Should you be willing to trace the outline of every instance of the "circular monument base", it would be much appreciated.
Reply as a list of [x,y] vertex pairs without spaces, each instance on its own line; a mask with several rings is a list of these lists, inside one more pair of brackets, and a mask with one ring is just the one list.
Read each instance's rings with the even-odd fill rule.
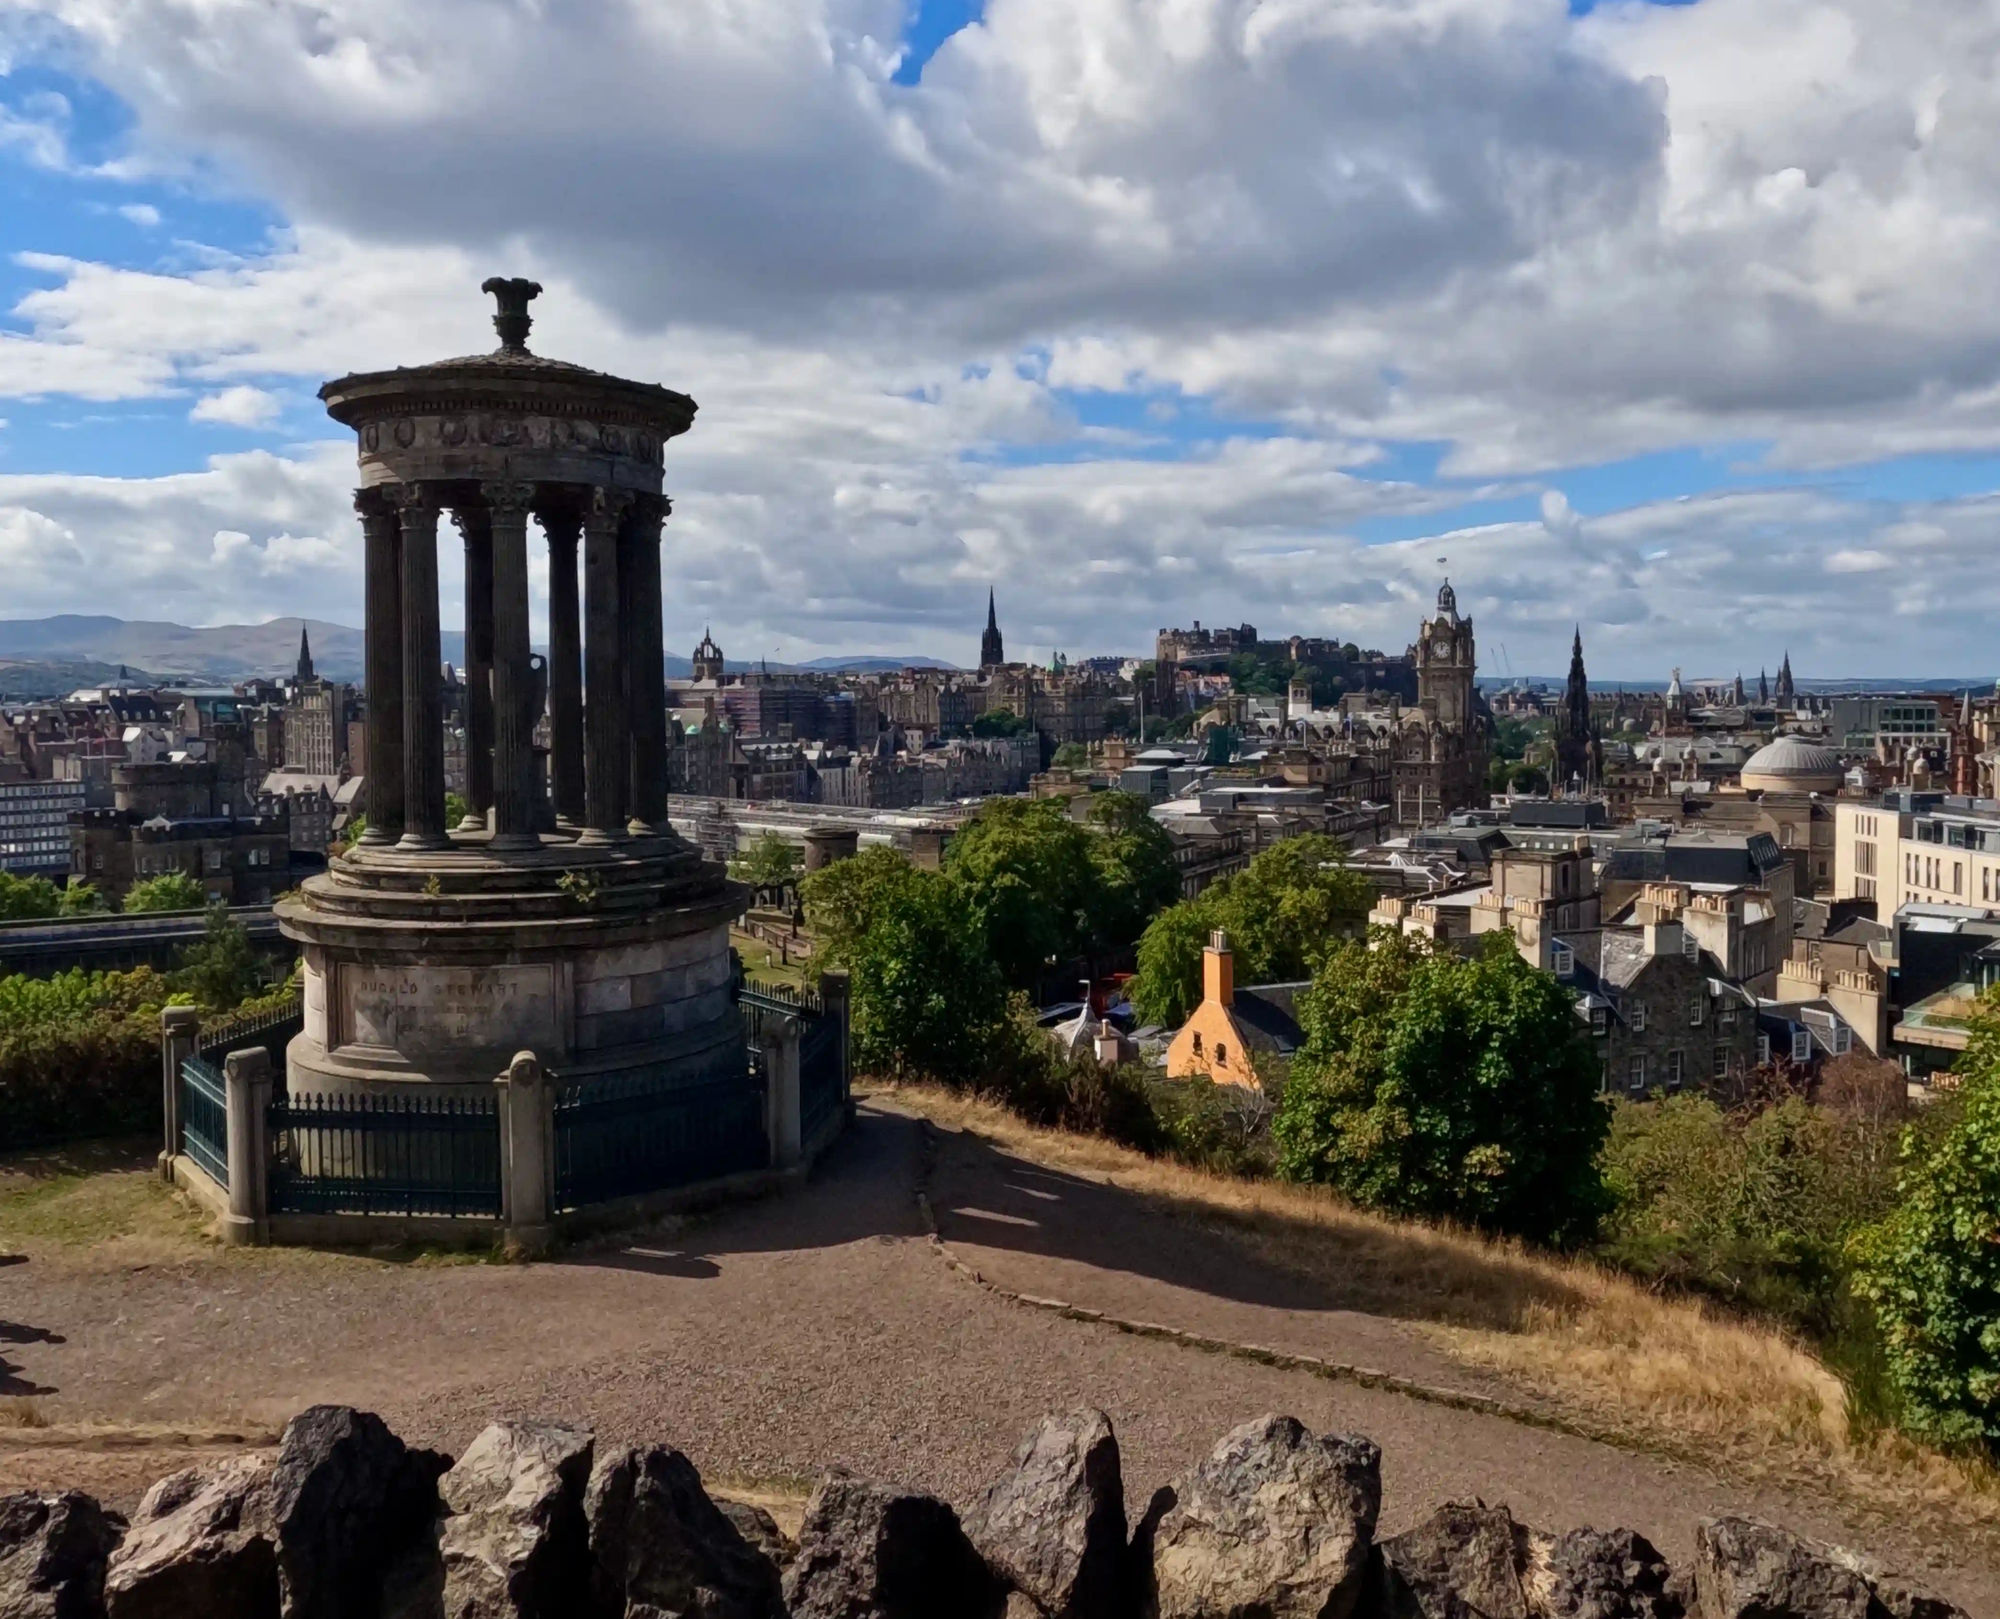
[[743,1039],[732,993],[728,924],[743,910],[748,892],[671,833],[602,840],[553,833],[498,850],[479,833],[454,835],[445,849],[360,844],[275,907],[282,932],[303,947],[306,1024],[287,1050],[287,1085],[293,1096],[387,1092],[485,1096],[516,1053],[528,1050],[565,1081],[634,1073],[695,1077],[726,1063],[741,1066]]

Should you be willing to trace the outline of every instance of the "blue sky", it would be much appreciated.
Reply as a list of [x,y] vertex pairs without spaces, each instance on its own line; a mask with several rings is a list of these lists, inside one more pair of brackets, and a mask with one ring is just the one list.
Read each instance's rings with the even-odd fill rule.
[[[615,27],[495,1],[477,87],[452,71],[453,0],[389,21],[300,0],[291,13],[200,17],[139,0],[0,32],[0,419],[0,562],[16,585],[1,613],[99,609],[206,621],[304,611],[353,620],[359,607],[337,440],[312,391],[339,368],[428,358],[480,342],[479,272],[503,261],[541,276],[545,327],[574,357],[688,386],[705,410],[671,468],[686,545],[670,631],[797,649],[968,655],[967,602],[998,586],[1022,646],[1143,651],[1158,623],[1239,619],[1401,645],[1443,556],[1515,664],[1559,669],[1574,620],[1608,679],[1763,660],[1781,643],[1836,673],[1987,674],[1994,588],[1982,564],[2000,472],[2000,331],[1967,290],[1996,267],[1995,179],[1974,147],[1992,87],[1951,77],[1979,41],[1941,26],[1884,76],[1868,43],[1897,25],[1879,0],[1787,0],[1784,27],[1745,0],[1624,8],[1497,0],[1419,36],[1391,0],[1326,0],[1273,29],[1246,0],[1205,0],[1172,14],[1148,1],[766,0],[773,27],[705,38],[632,0]],[[496,118],[479,96],[610,64],[604,118]],[[331,62],[379,66],[365,93],[325,82]]]

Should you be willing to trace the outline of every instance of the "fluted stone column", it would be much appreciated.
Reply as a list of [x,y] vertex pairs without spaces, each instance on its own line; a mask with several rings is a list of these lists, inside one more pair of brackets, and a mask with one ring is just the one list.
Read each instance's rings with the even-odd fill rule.
[[587,672],[585,734],[586,813],[584,838],[595,843],[624,836],[629,808],[629,739],[623,669],[620,544],[623,515],[632,498],[628,491],[593,489],[583,515]]
[[422,485],[405,485],[396,490],[401,525],[404,725],[404,830],[398,847],[413,850],[446,848],[442,671],[437,572],[437,535],[439,505],[433,493]]
[[468,507],[452,511],[464,543],[465,651],[464,656],[466,793],[468,812],[457,829],[464,831],[485,831],[495,795],[494,762],[495,710],[492,678],[494,654],[493,543],[489,514],[483,507]]
[[578,541],[582,518],[574,506],[558,500],[538,504],[537,513],[548,541],[550,572],[550,648],[548,672],[551,792],[558,826],[582,827],[586,811],[582,692],[582,648],[578,578]]
[[365,576],[366,826],[359,843],[376,847],[391,844],[402,835],[404,814],[403,729],[402,599],[400,525],[397,510],[379,491],[362,491],[354,497],[364,530]]
[[536,846],[534,730],[538,716],[534,713],[528,616],[527,525],[535,494],[532,483],[486,483],[481,486],[490,519],[492,572],[494,741],[493,746],[493,849]]
[[661,528],[671,506],[664,497],[645,495],[636,500],[627,521],[622,557],[627,577],[621,593],[626,608],[623,652],[628,685],[627,698],[632,750],[631,816],[628,829],[636,835],[652,835],[665,825],[667,816],[666,737],[661,566]]

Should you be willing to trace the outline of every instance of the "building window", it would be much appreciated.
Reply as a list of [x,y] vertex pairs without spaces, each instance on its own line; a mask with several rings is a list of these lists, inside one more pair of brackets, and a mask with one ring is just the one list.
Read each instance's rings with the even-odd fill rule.
[[1706,1013],[1706,996],[1702,991],[1698,991],[1690,998],[1688,1018],[1690,1027],[1699,1027],[1704,1024]]
[[1852,1030],[1843,1023],[1835,1023],[1832,1035],[1832,1050],[1837,1055],[1846,1055],[1852,1048]]
[[1192,1051],[1198,1058],[1203,1052],[1202,1037],[1199,1031],[1195,1031],[1192,1038]]
[[1642,1001],[1631,1006],[1629,1017],[1630,1026],[1635,1033],[1645,1032],[1646,1024],[1646,1006]]
[[1217,1042],[1215,1048],[1215,1062],[1220,1066],[1226,1066],[1228,1061],[1226,1042]]
[[1729,1046],[1718,1043],[1713,1049],[1712,1075],[1716,1078],[1725,1078],[1729,1071]]
[[1574,977],[1574,953],[1570,947],[1557,942],[1551,948],[1551,968],[1557,979],[1568,980]]
[[1810,1060],[1812,1052],[1812,1044],[1810,1032],[1802,1027],[1793,1030],[1791,1055],[1793,1063],[1804,1064]]
[[1693,933],[1686,930],[1684,925],[1682,935],[1682,955],[1689,960],[1698,960],[1700,949],[1699,941]]
[[1608,1032],[1608,1010],[1602,1006],[1592,1007],[1590,1015],[1591,1025],[1593,1034],[1601,1036]]
[[1679,1089],[1683,1083],[1684,1073],[1684,1057],[1681,1050],[1673,1050],[1667,1054],[1667,1084],[1670,1089]]
[[1770,1063],[1772,1050],[1771,1037],[1767,1034],[1760,1033],[1758,1037],[1758,1061],[1760,1066],[1766,1066]]
[[1718,1009],[1717,1021],[1720,1028],[1733,1028],[1736,1022],[1737,1010],[1735,1004],[1723,1004]]
[[1855,844],[1855,870],[1860,875],[1874,875],[1876,871],[1876,844],[1866,841]]
[[1635,1092],[1643,1091],[1646,1084],[1647,1059],[1645,1054],[1632,1054],[1628,1060],[1628,1084],[1630,1089]]

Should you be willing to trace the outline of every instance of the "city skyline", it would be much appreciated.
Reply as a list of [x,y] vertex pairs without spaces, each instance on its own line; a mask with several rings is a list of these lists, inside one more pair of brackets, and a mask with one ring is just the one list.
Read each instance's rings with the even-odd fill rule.
[[1444,569],[1481,625],[1484,670],[1560,671],[1577,620],[1606,681],[1654,679],[1789,646],[1802,668],[1861,679],[1978,674],[2000,588],[1987,559],[2000,479],[2000,327],[1979,296],[2000,254],[1977,18],[1908,36],[1875,0],[1675,6],[1445,5],[1430,32],[1386,4],[1257,11],[1221,0],[1165,14],[1120,0],[1099,3],[805,0],[733,8],[486,19],[446,3],[406,17],[302,5],[265,14],[74,2],[17,15],[0,37],[0,182],[17,252],[0,270],[0,552],[11,617],[91,610],[209,624],[306,613],[359,622],[359,536],[349,504],[351,443],[311,396],[328,375],[489,347],[478,281],[496,271],[541,279],[537,349],[692,392],[703,412],[668,453],[668,644],[690,647],[709,623],[746,654],[971,656],[989,582],[1020,650],[1142,650],[1162,623],[1248,621],[1399,649]]

